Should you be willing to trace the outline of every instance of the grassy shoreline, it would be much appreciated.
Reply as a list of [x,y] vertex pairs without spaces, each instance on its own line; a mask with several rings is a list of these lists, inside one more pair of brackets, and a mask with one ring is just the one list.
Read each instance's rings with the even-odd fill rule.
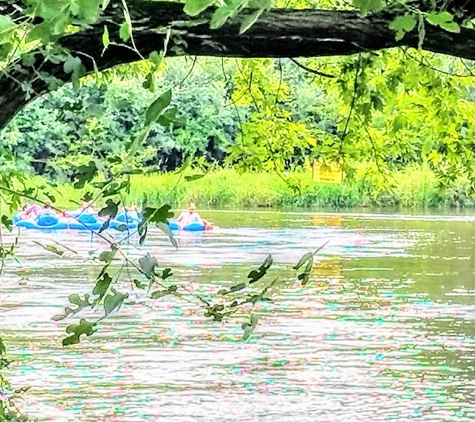
[[[466,207],[475,206],[475,199],[468,194],[467,180],[456,181],[454,187],[438,193],[436,176],[425,166],[407,168],[403,171],[390,175],[392,188],[387,188],[374,173],[366,172],[363,167],[355,173],[351,179],[346,179],[340,184],[317,183],[312,180],[310,172],[294,172],[288,176],[301,187],[297,193],[284,181],[273,173],[250,173],[238,174],[234,169],[219,169],[211,172],[201,179],[188,182],[184,181],[183,174],[171,173],[131,176],[131,192],[125,195],[125,203],[141,205],[145,200],[148,205],[160,205],[166,202],[174,207],[182,207],[190,201],[195,202],[200,208],[231,207],[243,209],[250,208],[284,207],[340,209],[344,208],[385,207],[419,208]],[[72,185],[60,184],[51,190],[56,199],[56,205],[62,208],[74,208],[88,189],[75,190]],[[32,182],[39,184],[45,181],[39,177],[33,177]]]

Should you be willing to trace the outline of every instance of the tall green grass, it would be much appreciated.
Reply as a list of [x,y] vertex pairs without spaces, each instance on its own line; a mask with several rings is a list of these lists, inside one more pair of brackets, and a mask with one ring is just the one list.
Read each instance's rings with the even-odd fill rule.
[[[193,176],[193,170],[186,173],[169,173],[132,176],[130,193],[124,195],[125,203],[141,205],[145,202],[149,205],[159,205],[167,202],[174,207],[182,207],[191,202],[195,202],[201,207],[225,207],[244,208],[269,207],[327,207],[336,208],[396,206],[407,207],[462,206],[474,206],[475,202],[469,191],[469,181],[462,179],[455,181],[453,186],[439,193],[436,175],[426,166],[409,166],[403,171],[387,175],[383,175],[362,163],[347,180],[340,184],[317,183],[312,180],[310,172],[293,172],[287,175],[291,183],[283,180],[274,173],[248,173],[240,174],[233,169],[217,169],[197,180],[185,182],[185,175]],[[75,190],[71,185],[64,184],[49,189],[55,198],[57,207],[74,209],[88,189]],[[39,177],[34,177],[28,182],[34,185],[44,184],[44,180]],[[292,189],[295,185],[300,186],[299,190]]]

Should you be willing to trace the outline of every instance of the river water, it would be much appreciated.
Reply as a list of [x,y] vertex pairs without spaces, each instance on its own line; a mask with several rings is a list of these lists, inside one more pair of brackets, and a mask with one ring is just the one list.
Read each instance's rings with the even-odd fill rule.
[[[89,252],[107,250],[106,242],[83,234],[21,234],[16,261],[7,262],[0,289],[0,329],[14,363],[8,375],[15,387],[31,386],[20,402],[21,408],[42,421],[271,421],[275,422],[424,421],[474,421],[475,417],[475,317],[474,248],[475,222],[471,217],[288,213],[267,212],[255,213],[208,212],[204,214],[220,227],[211,233],[179,235],[179,250],[175,250],[159,232],[153,232],[143,247],[126,246],[131,257],[141,257],[146,251],[156,256],[161,266],[172,266],[175,281],[190,294],[209,295],[246,279],[249,270],[257,268],[269,253],[276,262],[268,277],[280,276],[284,281],[273,292],[274,303],[263,302],[255,311],[260,319],[253,336],[246,342],[238,341],[242,333],[240,317],[223,323],[210,323],[196,306],[172,297],[146,301],[131,289],[128,302],[100,325],[97,333],[71,348],[60,347],[68,321],[54,322],[50,318],[63,310],[71,293],[90,293],[100,265],[90,259]],[[302,287],[291,268],[303,255],[330,241],[318,255],[309,285]],[[52,244],[55,240],[70,249],[62,258],[40,247],[35,241]]]

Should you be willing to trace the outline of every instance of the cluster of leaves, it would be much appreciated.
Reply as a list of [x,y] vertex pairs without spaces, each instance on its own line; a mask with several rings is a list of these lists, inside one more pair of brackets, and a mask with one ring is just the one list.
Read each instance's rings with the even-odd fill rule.
[[[76,294],[69,295],[70,306],[65,307],[64,312],[53,317],[54,321],[60,321],[78,314],[87,309],[96,310],[99,306],[103,308],[103,315],[93,322],[82,318],[77,323],[69,324],[66,329],[68,336],[63,339],[63,346],[69,346],[79,343],[83,335],[90,336],[96,332],[101,322],[113,312],[118,310],[125,304],[131,304],[128,293],[120,292],[118,286],[124,267],[128,267],[127,275],[135,274],[127,280],[133,289],[141,289],[150,300],[162,298],[166,296],[174,296],[180,300],[190,302],[203,309],[204,316],[216,322],[223,322],[236,313],[244,315],[248,312],[249,306],[253,307],[260,302],[270,302],[272,290],[280,282],[279,277],[275,278],[270,282],[264,280],[273,264],[273,259],[269,255],[257,270],[251,270],[248,275],[249,280],[219,291],[216,296],[206,297],[200,294],[191,294],[172,281],[173,274],[171,268],[160,268],[157,259],[148,253],[136,262],[132,261],[121,251],[119,246],[112,244],[110,251],[101,253],[99,260],[105,263],[96,279],[92,294],[87,294],[82,298]],[[298,270],[305,264],[303,271],[296,277],[304,285],[309,281],[309,277],[314,264],[313,257],[321,248],[314,252],[305,255],[302,259],[293,269]],[[248,340],[257,325],[258,319],[257,315],[251,312],[249,316],[249,321],[242,324],[243,332],[242,340]],[[149,216],[154,215],[149,221],[160,222],[166,221],[167,211],[163,209],[149,209]],[[122,256],[122,263],[115,275],[111,276],[114,267],[110,265],[118,253]]]

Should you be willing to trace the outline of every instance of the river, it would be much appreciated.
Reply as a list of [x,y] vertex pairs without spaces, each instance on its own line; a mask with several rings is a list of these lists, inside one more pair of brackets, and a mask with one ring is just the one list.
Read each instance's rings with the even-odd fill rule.
[[[246,421],[299,422],[474,421],[475,417],[475,303],[474,262],[475,220],[467,216],[423,216],[270,212],[209,212],[204,214],[220,227],[211,233],[178,236],[180,247],[176,251],[162,234],[153,230],[143,247],[127,246],[130,257],[141,257],[146,251],[156,256],[161,266],[172,266],[175,281],[189,293],[210,294],[241,281],[270,254],[276,262],[268,277],[281,276],[285,281],[273,292],[274,303],[263,302],[256,310],[260,318],[254,334],[247,342],[237,341],[242,333],[240,318],[221,323],[211,323],[191,304],[170,296],[145,302],[131,289],[129,301],[101,324],[97,333],[71,348],[60,347],[68,321],[54,322],[50,318],[63,310],[71,293],[90,293],[100,266],[90,259],[89,252],[106,250],[106,244],[87,235],[22,233],[16,255],[19,262],[8,261],[1,279],[0,302],[0,330],[14,362],[8,374],[15,387],[31,386],[20,402],[21,408],[42,421]],[[302,287],[291,268],[305,254],[330,241],[318,255],[309,285]],[[61,257],[40,247],[35,241],[50,243],[55,240],[72,250]]]

